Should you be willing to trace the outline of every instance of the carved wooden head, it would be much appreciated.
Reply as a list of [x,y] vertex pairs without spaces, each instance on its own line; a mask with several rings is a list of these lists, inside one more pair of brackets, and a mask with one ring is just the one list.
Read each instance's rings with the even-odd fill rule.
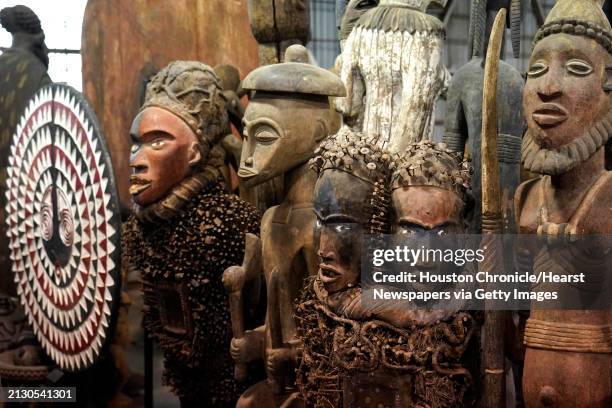
[[227,127],[228,119],[219,79],[211,68],[199,62],[175,61],[156,74],[147,86],[145,101],[131,128],[132,148],[130,160],[132,171],[130,192],[136,204],[140,206],[148,206],[166,197],[170,191],[189,175],[202,170],[208,159],[210,150],[218,141]]
[[140,112],[134,121],[131,129],[132,145],[132,152],[130,163],[133,173],[130,179],[130,192],[135,203],[141,206],[146,206],[153,203],[166,196],[170,190],[188,176],[192,170],[202,159],[199,143],[195,133],[182,119],[170,111],[156,107],[149,107]]
[[0,25],[13,35],[11,48],[16,48],[25,49],[35,54],[47,68],[49,63],[48,54],[48,49],[45,43],[45,35],[41,27],[40,21],[37,15],[29,8],[23,5],[17,5],[13,7],[7,7],[0,10]]
[[258,68],[246,77],[243,83],[243,88],[252,92],[251,99],[244,116],[244,139],[241,162],[238,175],[247,187],[251,187],[284,173],[308,161],[313,155],[314,149],[321,140],[337,131],[340,121],[340,114],[331,107],[330,96],[340,96],[345,94],[344,86],[338,77],[327,70],[302,62],[307,60],[307,50],[302,46],[292,46],[287,49],[286,62]]
[[[573,1],[559,0],[550,14],[545,24],[536,35],[536,42],[530,61],[523,97],[524,112],[529,129],[529,137],[525,139],[523,151],[524,161],[530,161],[526,167],[547,174],[565,172],[589,157],[609,140],[609,133],[604,126],[593,140],[590,130],[600,123],[610,111],[611,101],[608,85],[608,68],[612,63],[612,38],[610,26],[597,1],[591,0]],[[533,157],[527,160],[526,153],[531,153]]]
[[329,293],[334,293],[355,285],[359,282],[361,267],[361,250],[365,234],[376,232],[387,232],[389,203],[387,189],[390,161],[389,155],[377,146],[377,138],[367,138],[360,134],[343,127],[338,134],[325,141],[317,151],[317,156],[312,160],[313,168],[320,174],[315,187],[314,209],[317,219],[315,227],[314,241],[319,259],[319,278]]
[[[467,162],[462,161],[461,155],[447,149],[444,144],[437,144],[427,141],[411,144],[403,154],[396,158],[396,169],[392,177],[393,235],[397,245],[432,250],[462,249],[464,244],[461,235],[467,232],[466,214],[468,207],[468,193],[471,177],[471,169]],[[412,272],[427,271],[440,274],[453,273],[463,266],[440,262],[423,262],[419,261]],[[416,282],[412,287],[418,290],[432,290],[426,286]]]

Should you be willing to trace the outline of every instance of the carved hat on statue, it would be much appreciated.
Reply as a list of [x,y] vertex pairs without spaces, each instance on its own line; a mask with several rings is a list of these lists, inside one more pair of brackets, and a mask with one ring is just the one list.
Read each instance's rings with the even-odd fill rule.
[[344,85],[338,76],[327,70],[308,63],[310,58],[307,49],[300,45],[293,45],[287,48],[284,63],[261,66],[253,71],[243,80],[242,89],[249,91],[259,91],[280,93],[297,94],[341,97],[347,95]]
[[48,56],[48,50],[45,44],[45,35],[42,29],[40,20],[36,14],[28,7],[21,5],[15,5],[17,6],[4,8],[0,12],[0,23],[4,29],[8,31],[13,37],[12,48],[25,48],[34,53],[47,68],[49,63]]
[[156,107],[168,110],[181,118],[195,133],[203,150],[202,155],[205,160],[210,150],[224,135],[228,120],[221,82],[214,70],[207,65],[196,61],[174,61],[156,74],[147,85],[145,99],[140,111],[150,107]]
[[584,36],[592,39],[596,41],[605,49],[612,54],[612,29],[609,21],[602,9],[603,4],[606,0],[558,0],[546,18],[545,23],[537,32],[534,39],[534,44],[550,35],[561,33]]
[[467,191],[470,187],[472,169],[469,162],[462,160],[461,154],[454,152],[446,147],[445,143],[434,143],[430,141],[423,141],[409,145],[406,152],[396,158],[396,165],[392,177],[392,189],[413,186],[428,186],[437,187],[454,192],[467,201]]

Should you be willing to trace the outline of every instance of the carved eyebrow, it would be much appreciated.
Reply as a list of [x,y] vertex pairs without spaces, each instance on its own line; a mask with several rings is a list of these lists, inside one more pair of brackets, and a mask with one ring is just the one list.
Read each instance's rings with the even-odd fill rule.
[[430,230],[446,228],[453,225],[456,225],[456,222],[450,221],[443,221],[442,223],[435,225],[424,225],[416,222],[411,218],[401,218],[397,221],[399,225],[404,228],[411,228],[415,229],[426,230],[424,231]]
[[336,223],[340,224],[345,223],[358,223],[356,219],[353,217],[349,215],[345,214],[330,214],[323,218],[322,220],[327,223]]
[[176,138],[171,134],[165,131],[161,130],[152,130],[145,132],[139,139],[140,141],[145,143],[148,141],[161,138],[169,140],[172,140]]
[[282,128],[280,128],[278,124],[272,120],[264,117],[263,118],[259,118],[245,124],[246,128],[250,129],[256,126],[263,125],[268,126],[274,129],[281,137],[285,134]]
[[313,210],[318,220],[327,223],[358,223],[358,221],[353,217],[349,215],[343,214],[338,214],[336,213],[323,216],[318,210],[314,209]]

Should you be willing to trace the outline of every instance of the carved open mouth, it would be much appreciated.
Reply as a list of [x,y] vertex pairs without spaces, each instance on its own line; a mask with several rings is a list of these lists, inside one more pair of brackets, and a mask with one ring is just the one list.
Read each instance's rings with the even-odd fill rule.
[[564,108],[556,104],[551,103],[547,103],[539,106],[532,115],[533,120],[539,125],[544,128],[557,126],[562,123],[568,119],[568,114]]
[[326,264],[320,264],[319,267],[319,275],[321,279],[324,283],[327,283],[332,282],[338,279],[341,275],[341,274],[337,269],[330,265]]
[[133,177],[130,180],[131,183],[129,191],[132,196],[135,196],[141,193],[147,189],[151,187],[151,182],[147,180],[139,178]]

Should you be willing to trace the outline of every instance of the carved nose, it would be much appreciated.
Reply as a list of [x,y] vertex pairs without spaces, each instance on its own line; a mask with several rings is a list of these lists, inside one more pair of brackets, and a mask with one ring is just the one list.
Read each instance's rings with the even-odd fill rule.
[[335,261],[335,255],[334,253],[329,251],[319,250],[317,254],[322,264],[323,263],[331,263]]
[[249,167],[252,167],[254,162],[252,157],[249,157],[246,159],[244,164]]
[[135,164],[131,166],[133,175],[134,174],[140,174],[146,171],[147,170],[147,166],[142,164]]
[[556,90],[556,91],[537,92],[540,98],[543,102],[548,102],[553,100],[561,96],[562,95],[561,91]]
[[542,79],[543,81],[538,92],[540,99],[545,102],[552,100],[562,95],[561,86],[559,83],[558,79],[549,73]]

